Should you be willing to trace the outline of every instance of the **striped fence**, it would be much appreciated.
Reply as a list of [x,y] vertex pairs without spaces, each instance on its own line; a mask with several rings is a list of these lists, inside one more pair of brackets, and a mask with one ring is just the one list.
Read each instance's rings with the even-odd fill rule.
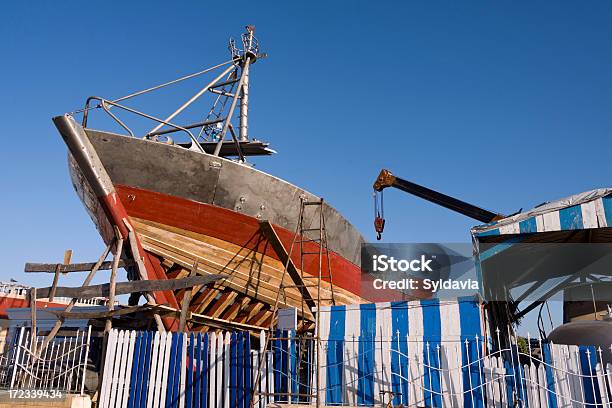
[[[108,341],[100,399],[101,408],[156,408],[161,406],[183,408],[262,408],[271,403],[315,404],[317,395],[321,405],[357,406],[403,405],[413,407],[447,407],[612,408],[612,366],[603,348],[559,345],[539,340],[527,339],[519,345],[511,330],[493,333],[496,341],[482,331],[477,302],[461,301],[453,302],[430,301],[387,303],[321,309],[320,339],[298,336],[292,331],[277,331],[268,343],[268,351],[261,348],[266,344],[264,332],[258,338],[245,333],[223,333],[196,334],[111,331]],[[506,348],[494,350],[491,343],[509,344]]]
[[[522,350],[514,343],[505,349],[488,351],[490,340],[479,336],[469,339],[439,342],[395,335],[389,338],[366,336],[322,341],[321,348],[323,359],[319,374],[320,397],[323,405],[376,406],[389,404],[416,407],[515,407],[549,408],[574,407],[611,408],[612,364],[604,358],[602,347],[570,346],[534,341],[528,343],[527,350]],[[274,352],[288,354],[284,359],[289,362],[281,370],[287,369],[292,384],[286,388],[291,394],[282,401],[303,402],[296,395],[312,392],[308,383],[301,382],[299,372],[292,371],[292,367],[313,363],[300,360],[299,345],[300,339],[295,338]],[[285,377],[275,364],[275,377]]]
[[[272,368],[272,354],[252,349],[251,336],[245,332],[200,333],[194,334],[124,331],[112,330],[108,338],[100,396],[99,408],[156,408],[160,407],[193,408],[250,408],[252,384],[256,377],[260,355],[265,356],[266,360],[263,365],[266,375],[260,377],[260,387],[267,394],[273,394]],[[258,397],[255,406],[263,408],[269,397]],[[263,331],[257,343],[266,344]]]
[[[0,357],[0,389],[13,389],[26,388],[40,390],[52,390],[83,394],[85,390],[85,379],[88,366],[88,357],[90,349],[91,331],[91,325],[85,330],[78,330],[72,335],[58,335],[43,348],[46,336],[32,335],[31,328],[21,327],[14,331],[10,345]],[[35,351],[31,351],[33,345]]]

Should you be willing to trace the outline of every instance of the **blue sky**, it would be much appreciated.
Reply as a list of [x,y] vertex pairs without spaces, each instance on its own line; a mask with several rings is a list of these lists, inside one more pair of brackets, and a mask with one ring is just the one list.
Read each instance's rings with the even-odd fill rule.
[[[369,239],[373,239],[371,185],[382,166],[403,177],[505,214],[588,189],[609,185],[612,120],[612,3],[606,2],[365,1],[253,2],[66,2],[8,2],[3,4],[0,49],[0,111],[4,119],[0,163],[5,191],[0,202],[3,268],[0,277],[39,285],[48,283],[48,276],[27,276],[22,272],[24,261],[60,261],[65,248],[73,248],[75,261],[94,260],[104,245],[71,188],[66,165],[66,150],[50,120],[52,116],[80,107],[88,95],[119,96],[227,60],[227,37],[240,35],[245,24],[257,25],[256,34],[269,58],[257,63],[252,70],[251,136],[270,141],[279,155],[256,162],[259,167],[323,196],[345,214]],[[399,192],[390,191],[385,195],[387,223],[385,238],[388,242],[468,242],[471,220]],[[164,116],[192,94],[200,83],[195,82],[159,100],[146,102],[147,111]],[[77,285],[76,277],[66,281]]]

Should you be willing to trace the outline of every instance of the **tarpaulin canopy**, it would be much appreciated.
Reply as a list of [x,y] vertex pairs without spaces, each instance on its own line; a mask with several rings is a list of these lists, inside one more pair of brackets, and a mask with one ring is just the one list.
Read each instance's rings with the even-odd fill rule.
[[[558,294],[581,285],[600,285],[612,279],[612,188],[601,188],[540,205],[528,211],[519,213],[488,224],[475,227],[471,230],[477,271],[481,285],[481,294],[485,300],[509,302],[514,304],[510,308],[511,314],[515,314],[519,302],[533,301],[523,312],[530,310],[536,305]],[[607,300],[611,294],[605,294]]]
[[612,188],[602,188],[581,193],[559,200],[541,205],[530,210],[487,224],[472,228],[472,235],[476,237],[491,235],[500,235],[586,229],[612,227]]

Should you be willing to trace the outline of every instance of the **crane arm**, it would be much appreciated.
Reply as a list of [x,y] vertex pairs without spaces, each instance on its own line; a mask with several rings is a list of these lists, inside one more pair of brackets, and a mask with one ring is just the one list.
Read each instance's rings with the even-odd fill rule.
[[389,170],[383,169],[380,173],[373,186],[374,190],[381,193],[385,188],[393,187],[426,200],[464,215],[484,223],[488,223],[506,217],[498,213],[492,212],[460,200],[398,177],[393,175]]

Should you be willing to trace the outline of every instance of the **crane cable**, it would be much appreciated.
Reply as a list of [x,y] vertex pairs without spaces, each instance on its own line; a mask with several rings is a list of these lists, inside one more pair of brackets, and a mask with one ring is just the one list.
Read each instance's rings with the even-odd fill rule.
[[381,240],[385,225],[384,210],[384,200],[383,191],[377,192],[379,191],[374,190],[373,196],[374,200],[374,225],[377,235],[377,240]]

